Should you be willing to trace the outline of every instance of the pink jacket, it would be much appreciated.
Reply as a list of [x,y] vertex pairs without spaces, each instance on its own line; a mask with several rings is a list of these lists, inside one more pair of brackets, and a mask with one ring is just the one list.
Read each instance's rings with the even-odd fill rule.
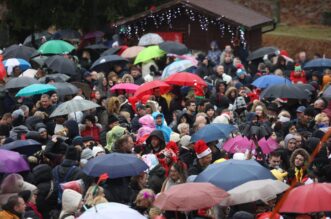
[[138,140],[142,137],[147,134],[150,134],[154,129],[155,131],[155,124],[154,120],[152,116],[148,114],[144,116],[139,119],[139,123],[143,126],[142,127],[138,129],[137,136],[137,140]]

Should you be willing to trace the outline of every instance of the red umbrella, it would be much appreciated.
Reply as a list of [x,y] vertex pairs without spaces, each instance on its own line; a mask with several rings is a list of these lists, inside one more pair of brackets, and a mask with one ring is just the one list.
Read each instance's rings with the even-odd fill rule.
[[112,93],[113,92],[115,92],[117,90],[124,90],[128,93],[135,93],[135,92],[139,87],[140,86],[132,83],[120,83],[115,85],[111,88]]
[[138,98],[138,99],[143,96],[148,95],[148,94],[151,95],[154,93],[154,89],[155,89],[159,88],[160,90],[161,95],[166,93],[170,91],[171,90],[171,86],[168,84],[162,81],[158,80],[153,80],[155,81],[148,82],[141,85],[139,87],[136,91],[134,96]]
[[209,183],[185,183],[183,184],[175,185],[165,192],[159,194],[156,198],[154,205],[159,208],[163,210],[176,211],[189,211],[206,208],[209,208],[220,203],[224,199],[230,195],[223,190]]
[[177,73],[173,74],[166,79],[165,82],[167,82],[169,84],[185,86],[207,86],[207,83],[201,78],[197,75],[192,73],[184,72],[179,72],[181,73]]
[[312,183],[314,184],[305,185],[297,187],[290,191],[279,212],[294,213],[309,213],[320,212],[331,211],[331,183]]

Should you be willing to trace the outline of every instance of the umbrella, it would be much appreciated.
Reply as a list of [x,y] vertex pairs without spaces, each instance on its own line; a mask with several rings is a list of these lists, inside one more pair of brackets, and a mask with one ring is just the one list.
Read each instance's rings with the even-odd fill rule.
[[114,55],[118,53],[121,49],[121,47],[113,47],[106,50],[107,51],[102,52],[100,56]]
[[135,65],[139,63],[146,62],[154,58],[160,57],[166,54],[166,53],[157,46],[149,46],[141,51],[137,56],[134,62]]
[[48,84],[34,84],[30,85],[21,89],[15,96],[18,97],[25,97],[32,96],[34,95],[47,93],[47,92],[56,90],[57,88],[55,86]]
[[19,45],[15,44],[10,46],[4,50],[3,54],[2,54],[4,59],[14,58],[18,58],[26,60],[30,60],[29,59],[34,52],[36,51],[35,49],[31,47],[25,46],[21,44]]
[[37,70],[33,69],[28,69],[26,70],[18,76],[21,77],[26,77],[35,78],[35,76],[37,72]]
[[86,40],[97,38],[102,38],[105,34],[104,32],[100,31],[92,31],[94,32],[90,32],[84,35],[83,38],[85,40]]
[[29,170],[29,166],[28,164],[19,153],[12,151],[0,149],[0,155],[1,153],[0,160],[0,173],[15,173],[23,171]]
[[323,97],[329,100],[330,98],[331,100],[331,86],[328,86],[323,92]]
[[268,154],[277,149],[279,146],[277,142],[277,141],[270,137],[267,140],[264,136],[263,138],[261,138],[258,142],[259,147],[261,148],[263,153],[266,154]]
[[114,85],[111,89],[112,92],[115,92],[117,90],[124,90],[128,93],[135,93],[135,92],[139,87],[140,86],[135,84],[129,83],[121,83]]
[[128,62],[129,61],[125,59],[120,56],[116,55],[108,55],[106,56],[102,56],[93,63],[90,69],[96,71],[100,71],[109,72],[111,68],[110,68],[112,64],[119,64]]
[[11,75],[14,67],[17,66],[19,66],[22,71],[24,71],[29,68],[31,67],[30,63],[23,59],[17,58],[9,58],[11,59],[4,60],[3,63],[6,69],[8,75]]
[[81,215],[77,218],[80,219],[147,219],[137,211],[133,209],[126,205],[114,202],[106,202],[108,203],[104,203],[98,204],[92,207],[87,210]]
[[65,41],[61,40],[50,40],[41,45],[38,50],[41,54],[67,54],[71,52],[71,51],[75,49],[75,47],[69,43]]
[[46,66],[54,72],[57,72],[69,75],[76,75],[77,72],[75,63],[67,58],[64,57],[59,55],[55,55],[50,57],[45,61]]
[[50,117],[54,117],[61,116],[80,111],[83,111],[96,108],[100,106],[99,105],[91,101],[87,100],[72,99],[61,104],[54,110],[50,116]]
[[281,208],[280,207],[280,212],[287,213],[303,213],[326,212],[331,211],[331,183],[311,183],[313,184],[305,185],[297,187],[290,191]]
[[32,35],[30,35],[24,39],[23,45],[28,46],[39,46],[45,41],[51,39],[52,35],[53,34],[51,34],[46,31],[42,31],[44,32],[34,33],[33,33],[35,40],[35,45],[32,44]]
[[65,82],[55,82],[57,83],[52,83],[52,85],[56,87],[57,91],[57,94],[60,96],[72,95],[77,94],[79,90],[78,89],[77,87],[69,83]]
[[93,45],[89,45],[85,47],[84,48],[84,49],[97,50],[106,50],[109,48],[103,44],[91,44]]
[[189,60],[179,60],[175,61],[170,64],[163,70],[161,79],[165,79],[171,75],[178,72],[182,72],[194,66],[196,66],[193,61]]
[[155,33],[149,33],[144,35],[139,39],[138,46],[143,46],[156,45],[161,43],[164,42],[164,41],[161,36]]
[[289,80],[284,77],[279,76],[275,75],[264,75],[266,76],[262,76],[253,81],[252,85],[253,85],[258,88],[266,88],[272,85],[281,84],[292,84],[290,80]]
[[277,48],[273,47],[263,47],[261,48],[260,48],[254,51],[248,56],[247,60],[254,60],[260,58],[261,58],[265,55],[268,55],[275,54],[279,53],[279,50]]
[[134,47],[130,47],[123,51],[123,53],[121,55],[123,58],[132,59],[136,57],[144,48],[145,47],[139,46],[132,46]]
[[140,159],[136,156],[132,154],[114,153],[96,157],[88,161],[88,163],[83,167],[83,172],[89,176],[97,177],[104,173],[108,173],[110,179],[120,178],[121,177],[134,176],[138,175],[149,168],[144,161]]
[[138,89],[136,91],[134,96],[137,97],[141,97],[149,94],[152,95],[155,89],[159,88],[160,90],[161,95],[162,95],[170,91],[171,90],[171,86],[168,84],[162,81],[158,80],[154,80],[154,81],[143,83],[145,84],[140,85]]
[[168,84],[184,86],[207,86],[207,83],[201,78],[197,75],[192,73],[184,72],[179,72],[181,73],[177,73],[173,74],[166,79],[165,82],[169,83]]
[[198,64],[198,62],[194,56],[190,54],[186,55],[175,55],[173,56],[180,60],[190,60],[193,64],[195,66],[199,65]]
[[159,44],[160,49],[161,49],[167,53],[181,55],[187,54],[189,51],[189,49],[184,44],[176,42],[177,41],[166,41]]
[[242,131],[242,135],[247,137],[250,139],[256,139],[258,140],[264,137],[270,136],[272,134],[272,130],[270,126],[262,123],[263,124],[256,124],[258,125],[247,123]]
[[38,84],[39,82],[39,81],[33,78],[29,77],[16,77],[18,78],[13,78],[8,81],[5,85],[5,89],[24,88],[22,87],[24,87],[28,86],[32,84]]
[[309,99],[309,93],[305,91],[302,90],[302,89],[291,84],[276,84],[278,85],[274,85],[270,86],[263,91],[262,92],[260,96],[261,100],[263,98],[279,98],[298,99]]
[[56,82],[65,82],[69,80],[70,78],[71,77],[65,74],[60,73],[56,73],[54,74],[50,74],[43,77],[37,80],[41,83],[46,83],[46,78],[48,78],[54,80]]
[[203,140],[207,143],[214,141],[218,141],[219,139],[223,139],[227,138],[230,133],[236,129],[234,126],[225,124],[212,123],[205,126],[198,130],[197,132],[192,135],[191,142],[195,142],[199,140]]
[[251,150],[253,146],[253,142],[246,137],[245,136],[237,135],[236,137],[228,139],[224,144],[223,147],[224,150],[233,154],[239,152],[243,153],[247,150]]
[[261,165],[257,162],[253,160],[231,160],[233,159],[222,162],[210,165],[204,170],[196,177],[195,182],[209,182],[227,191],[228,191],[244,183],[254,180],[271,179],[276,179],[269,170]]
[[52,37],[54,40],[79,40],[81,38],[81,34],[78,31],[70,29],[62,29],[64,30],[60,30],[55,33],[54,34]]
[[306,63],[303,68],[306,69],[311,69],[309,68],[315,69],[313,68],[318,69],[321,68],[319,69],[331,68],[331,59],[325,58],[316,58],[318,59],[314,59]]
[[162,210],[175,211],[189,211],[213,207],[219,203],[225,198],[229,196],[229,194],[223,190],[218,188],[210,183],[192,183],[188,182],[182,184],[174,185],[168,190],[159,194],[155,200],[154,205]]
[[40,143],[37,141],[30,139],[26,140],[17,140],[7,144],[2,145],[1,148],[2,149],[8,150],[15,151],[21,154],[23,154],[27,156],[31,156],[32,155],[38,151],[41,150],[41,143]]
[[293,84],[294,86],[299,88],[309,93],[315,91],[316,89],[310,84],[305,84],[299,83],[297,84]]
[[45,62],[49,57],[47,56],[38,54],[38,55],[31,58],[30,61],[30,62],[33,67],[34,68],[38,68],[43,66]]
[[260,200],[266,202],[275,198],[279,194],[287,190],[289,187],[288,185],[278,180],[266,179],[264,180],[256,180],[247,182],[232,189],[227,192],[231,195],[221,202],[221,206],[229,206],[236,205],[253,202]]

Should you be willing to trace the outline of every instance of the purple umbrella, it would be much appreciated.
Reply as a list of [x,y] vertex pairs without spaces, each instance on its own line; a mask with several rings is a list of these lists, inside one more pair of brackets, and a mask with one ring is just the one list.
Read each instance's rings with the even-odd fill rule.
[[29,170],[29,166],[27,163],[19,153],[11,151],[0,149],[0,173],[15,173],[23,171]]

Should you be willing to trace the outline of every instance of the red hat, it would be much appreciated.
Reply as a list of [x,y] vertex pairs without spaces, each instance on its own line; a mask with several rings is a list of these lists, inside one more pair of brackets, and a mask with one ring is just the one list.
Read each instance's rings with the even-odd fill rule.
[[289,56],[288,52],[285,50],[281,50],[280,53],[280,55],[284,57],[284,56],[288,58]]
[[205,142],[206,141],[200,140],[199,140],[195,143],[194,148],[194,150],[196,154],[199,159],[204,157],[212,153],[211,149],[209,148]]

